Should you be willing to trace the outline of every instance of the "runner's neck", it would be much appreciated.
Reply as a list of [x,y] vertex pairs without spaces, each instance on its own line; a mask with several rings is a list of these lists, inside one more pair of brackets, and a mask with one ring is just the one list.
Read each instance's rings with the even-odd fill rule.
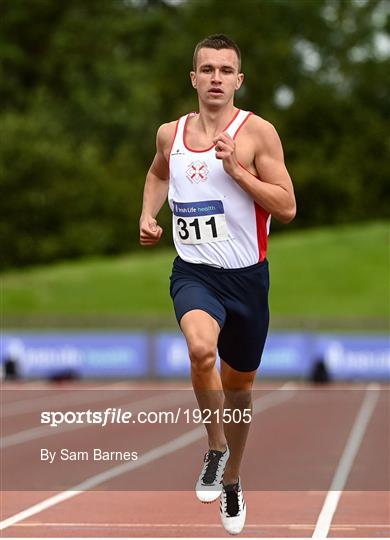
[[211,137],[215,136],[224,130],[238,112],[238,108],[231,104],[225,108],[217,110],[206,109],[200,106],[200,112],[193,120],[193,128],[197,131]]

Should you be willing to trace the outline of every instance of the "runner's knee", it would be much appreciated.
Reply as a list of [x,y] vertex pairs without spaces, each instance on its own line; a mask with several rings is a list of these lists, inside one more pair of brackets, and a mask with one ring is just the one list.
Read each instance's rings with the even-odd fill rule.
[[225,397],[229,404],[231,408],[236,409],[246,409],[251,407],[252,403],[252,393],[251,389],[246,389],[244,390],[225,390]]
[[224,391],[227,392],[248,392],[250,395],[256,375],[256,371],[246,372],[240,372],[231,368],[229,365],[224,362],[222,362],[221,378]]
[[201,339],[193,339],[188,345],[189,354],[191,362],[191,366],[193,370],[200,371],[208,371],[212,369],[215,365],[216,353],[215,349],[212,344],[205,341]]

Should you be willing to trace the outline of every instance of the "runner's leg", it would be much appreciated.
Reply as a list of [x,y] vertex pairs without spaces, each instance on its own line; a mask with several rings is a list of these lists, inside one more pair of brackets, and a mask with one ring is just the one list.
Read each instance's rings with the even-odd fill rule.
[[191,363],[191,377],[194,390],[200,410],[208,409],[212,411],[219,410],[219,416],[211,414],[209,423],[205,424],[208,435],[210,449],[222,451],[226,450],[226,439],[222,423],[217,420],[222,417],[223,397],[221,378],[215,364],[217,344],[220,328],[216,320],[203,310],[195,309],[184,314],[180,321],[181,328],[186,339]]
[[241,372],[234,369],[221,359],[221,377],[225,398],[223,408],[233,410],[238,409],[241,411],[241,421],[237,423],[232,421],[224,424],[224,429],[227,442],[230,452],[230,456],[225,469],[223,480],[224,484],[235,484],[238,480],[240,467],[250,426],[250,423],[245,423],[242,418],[245,409],[249,409],[252,416],[252,388],[256,373],[256,370],[248,372]]

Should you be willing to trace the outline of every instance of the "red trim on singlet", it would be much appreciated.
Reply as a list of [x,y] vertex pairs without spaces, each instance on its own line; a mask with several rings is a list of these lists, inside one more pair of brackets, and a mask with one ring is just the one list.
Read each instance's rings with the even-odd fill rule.
[[[184,125],[183,134],[183,141],[185,148],[191,152],[197,153],[201,153],[210,151],[211,149],[215,147],[215,144],[206,149],[198,150],[190,148],[186,143],[185,136],[186,131],[187,123],[188,120],[191,115],[191,114],[192,113],[188,114]],[[226,131],[229,127],[234,121],[238,115],[240,111],[240,109],[239,108],[233,117],[222,131]]]
[[[270,213],[268,212],[257,203],[254,201],[256,220],[257,236],[259,255],[259,262],[262,262],[266,257],[268,243],[267,224]],[[255,178],[259,180],[261,179],[251,172],[239,162],[238,162],[241,167]]]
[[178,119],[176,123],[174,135],[172,141],[169,152],[168,159],[168,179],[170,179],[170,161],[172,149],[175,141],[178,129],[179,121],[181,119]]
[[243,126],[251,115],[254,114],[251,112],[250,111],[239,126],[235,133],[233,137],[233,139],[235,139],[238,133]]
[[268,219],[270,214],[264,210],[261,206],[254,202],[256,219],[257,235],[258,246],[259,254],[259,262],[262,262],[266,257],[268,243],[267,224]]

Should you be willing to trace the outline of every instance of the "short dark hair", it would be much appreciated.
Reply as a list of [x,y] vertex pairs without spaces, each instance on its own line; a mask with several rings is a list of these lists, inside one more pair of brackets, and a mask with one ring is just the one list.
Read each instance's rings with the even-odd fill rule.
[[241,68],[241,53],[239,48],[237,44],[230,38],[224,34],[214,34],[209,36],[201,41],[196,45],[193,57],[193,68],[196,72],[197,61],[197,57],[198,53],[201,48],[210,48],[218,50],[225,49],[230,49],[235,51],[238,58],[239,72]]

